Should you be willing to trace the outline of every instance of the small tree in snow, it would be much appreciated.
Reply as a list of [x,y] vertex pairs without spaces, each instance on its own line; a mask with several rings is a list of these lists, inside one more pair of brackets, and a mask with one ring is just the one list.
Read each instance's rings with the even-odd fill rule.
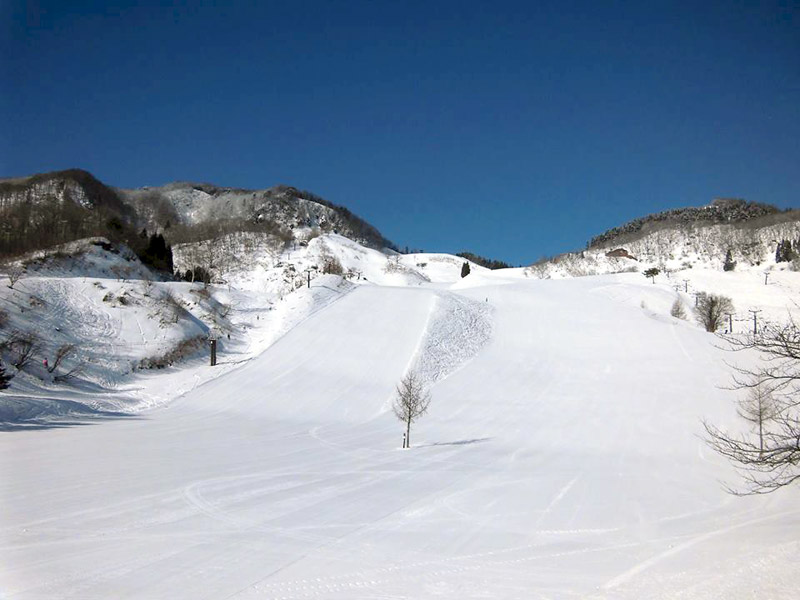
[[47,369],[48,373],[53,373],[61,364],[66,358],[74,352],[76,348],[74,344],[64,344],[58,348],[56,352],[54,361]]
[[791,262],[795,255],[791,242],[787,238],[779,242],[776,248],[775,262]]
[[8,288],[12,289],[19,279],[23,276],[24,272],[24,268],[14,265],[8,267],[7,272],[7,276],[9,280]]
[[468,262],[464,262],[462,266],[461,273],[461,277],[463,278],[470,274],[470,267]]
[[778,412],[776,403],[772,396],[771,392],[762,384],[750,389],[747,396],[739,402],[737,409],[739,416],[745,420],[751,423],[757,428],[759,441],[759,453],[763,456],[764,448],[765,424],[776,416]]
[[396,396],[392,406],[395,416],[406,424],[405,447],[410,447],[410,425],[426,412],[430,403],[431,395],[426,389],[420,377],[415,372],[409,372],[400,382],[396,388]]
[[334,256],[330,254],[323,254],[322,261],[322,270],[323,274],[328,274],[341,275],[344,273],[344,269],[339,260]]
[[655,277],[660,273],[660,271],[657,267],[653,267],[644,271],[643,273],[645,277],[650,278],[652,283],[654,284]]
[[728,490],[736,494],[762,494],[771,492],[800,481],[800,367],[800,328],[791,319],[788,325],[767,325],[758,333],[725,337],[725,341],[731,351],[755,351],[760,359],[754,367],[734,367],[733,389],[743,390],[751,394],[739,407],[739,414],[757,427],[758,435],[724,431],[708,422],[704,422],[707,443],[715,450],[730,460],[739,470],[745,487]]
[[23,370],[32,358],[34,353],[38,350],[39,339],[34,333],[25,333],[15,332],[7,343],[12,353],[12,364],[19,370]]
[[685,320],[686,318],[686,312],[682,302],[680,298],[676,298],[670,310],[670,314],[674,317]]
[[726,254],[725,260],[723,264],[723,270],[727,272],[728,271],[733,271],[735,268],[737,263],[733,259],[731,250],[729,249]]

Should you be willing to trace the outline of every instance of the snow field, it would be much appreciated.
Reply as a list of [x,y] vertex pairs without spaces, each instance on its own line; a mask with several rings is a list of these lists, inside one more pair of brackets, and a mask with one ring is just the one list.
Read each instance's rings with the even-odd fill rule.
[[[132,597],[221,598],[717,598],[790,598],[800,581],[794,562],[800,521],[796,489],[767,497],[738,499],[723,493],[719,481],[733,478],[733,470],[698,439],[703,416],[725,425],[736,421],[730,393],[717,387],[729,380],[725,354],[697,326],[667,316],[675,291],[631,275],[555,281],[503,280],[444,291],[440,284],[405,287],[360,286],[319,299],[297,296],[297,323],[260,355],[189,391],[179,400],[135,418],[93,425],[11,433],[0,436],[0,588],[8,598]],[[396,383],[409,366],[432,364],[432,409],[412,428],[412,449],[400,450],[402,427],[387,410]]]
[[[443,255],[402,256],[389,268],[386,256],[328,234],[277,258],[295,274],[276,267],[232,274],[228,286],[211,286],[214,300],[232,306],[218,368],[207,368],[204,356],[173,368],[109,380],[95,395],[53,386],[50,399],[34,384],[1,401],[16,420],[0,438],[0,598],[606,598],[791,598],[800,583],[795,563],[800,523],[796,489],[765,497],[738,499],[724,493],[720,481],[735,482],[734,471],[700,440],[702,417],[724,426],[739,426],[728,384],[732,357],[694,323],[669,317],[676,284],[732,296],[736,308],[755,306],[779,320],[800,288],[795,272],[773,272],[769,287],[754,272],[689,269],[651,282],[638,273],[537,281],[520,268],[494,272],[476,267],[462,280],[460,259]],[[162,333],[145,305],[107,306],[99,292],[121,294],[126,283],[96,276],[84,280],[53,272],[21,281],[47,302],[47,328],[60,321],[100,344]],[[412,449],[400,449],[403,427],[389,411],[395,384],[412,367],[433,384],[431,409],[412,429]],[[362,278],[315,275],[310,289],[297,281],[327,253]],[[94,422],[85,417],[90,407],[150,408],[127,417],[98,413]],[[35,406],[71,417],[21,423]],[[190,283],[152,284],[194,302]]]

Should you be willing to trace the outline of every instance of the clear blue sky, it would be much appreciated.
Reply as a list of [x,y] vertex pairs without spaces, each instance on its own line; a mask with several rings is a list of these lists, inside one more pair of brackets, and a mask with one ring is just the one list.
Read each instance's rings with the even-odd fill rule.
[[786,207],[800,204],[800,2],[503,2],[383,1],[190,3],[4,1],[0,3],[0,111],[0,175],[12,176],[72,167],[85,168],[110,185],[135,187],[185,179],[254,189],[284,183],[310,190],[361,215],[398,244],[443,251],[469,250],[516,264],[583,246],[590,237],[631,218],[674,207],[705,204],[718,196],[736,196]]

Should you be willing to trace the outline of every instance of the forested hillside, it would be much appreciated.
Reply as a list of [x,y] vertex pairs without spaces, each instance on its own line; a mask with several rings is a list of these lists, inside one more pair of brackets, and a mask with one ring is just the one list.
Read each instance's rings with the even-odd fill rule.
[[393,247],[392,243],[383,237],[377,229],[345,208],[331,203],[312,193],[287,186],[278,186],[263,190],[223,188],[207,184],[175,183],[160,187],[126,190],[108,186],[86,171],[74,169],[0,181],[0,258],[9,257],[91,236],[103,236],[114,242],[123,242],[139,252],[143,230],[149,234],[162,233],[169,244],[191,241],[201,241],[236,231],[257,231],[291,237],[291,229],[309,227],[324,232],[336,232],[373,248]]

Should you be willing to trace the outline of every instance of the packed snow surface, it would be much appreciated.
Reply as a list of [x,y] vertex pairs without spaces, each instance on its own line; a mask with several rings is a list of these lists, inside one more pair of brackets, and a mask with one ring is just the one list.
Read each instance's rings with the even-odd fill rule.
[[[796,488],[767,496],[740,498],[725,493],[720,482],[736,483],[735,472],[700,439],[703,417],[723,426],[736,426],[734,394],[719,387],[729,382],[731,356],[718,347],[718,340],[695,325],[668,316],[677,293],[664,281],[654,285],[637,273],[564,280],[526,280],[522,271],[476,272],[458,282],[458,264],[412,258],[381,272],[366,254],[358,258],[383,285],[322,277],[277,303],[263,323],[250,320],[251,345],[217,371],[197,364],[159,376],[183,396],[129,416],[12,428],[0,435],[0,597],[12,599],[77,598],[517,598],[668,599],[677,598],[793,598],[800,587],[800,505]],[[390,410],[395,385],[409,368],[418,368],[431,383],[432,407],[411,429],[412,449],[400,449],[403,429]],[[726,280],[745,308],[758,298],[740,274]],[[329,240],[333,254],[355,262],[353,249]],[[795,274],[786,272],[775,281],[796,290]],[[790,307],[770,295],[775,319]],[[717,276],[692,273],[698,285]]]

